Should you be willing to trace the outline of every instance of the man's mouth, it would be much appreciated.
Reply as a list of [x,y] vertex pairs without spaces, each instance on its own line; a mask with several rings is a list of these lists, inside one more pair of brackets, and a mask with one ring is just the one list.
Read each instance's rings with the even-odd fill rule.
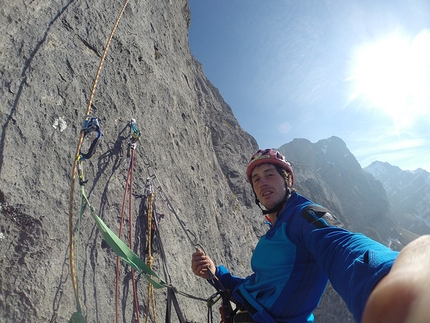
[[262,193],[262,195],[263,197],[269,195],[273,193],[270,191],[266,191]]

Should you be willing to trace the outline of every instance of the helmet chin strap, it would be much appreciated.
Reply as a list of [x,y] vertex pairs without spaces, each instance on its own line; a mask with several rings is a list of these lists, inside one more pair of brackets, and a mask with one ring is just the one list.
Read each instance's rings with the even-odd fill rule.
[[283,207],[284,205],[291,195],[291,191],[290,188],[287,188],[287,191],[283,200],[274,207],[270,209],[263,209],[260,202],[255,194],[255,203],[259,206],[262,211],[263,214],[265,215],[273,213],[279,213],[279,212]]

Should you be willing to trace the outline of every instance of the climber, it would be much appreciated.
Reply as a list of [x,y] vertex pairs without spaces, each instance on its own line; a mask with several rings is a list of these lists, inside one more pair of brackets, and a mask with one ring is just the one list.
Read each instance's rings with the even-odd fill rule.
[[[246,171],[247,179],[252,186],[257,204],[270,221],[270,228],[257,244],[251,259],[252,275],[242,278],[234,276],[223,266],[215,266],[213,261],[199,249],[192,254],[192,269],[195,275],[207,279],[215,288],[231,291],[231,295],[238,307],[240,315],[234,317],[232,322],[280,322],[314,322],[313,311],[318,305],[328,280],[343,299],[357,322],[370,323],[384,322],[397,323],[403,322],[418,323],[429,322],[430,310],[430,236],[423,236],[410,243],[399,253],[359,233],[352,233],[344,228],[337,218],[326,209],[302,196],[293,188],[294,176],[292,166],[277,150],[260,150],[252,156]],[[210,279],[212,272],[217,279]]]

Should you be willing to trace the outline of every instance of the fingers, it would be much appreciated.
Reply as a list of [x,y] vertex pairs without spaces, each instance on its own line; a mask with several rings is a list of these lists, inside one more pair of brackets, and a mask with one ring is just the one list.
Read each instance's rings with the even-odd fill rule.
[[210,258],[203,253],[200,249],[196,248],[196,253],[195,251],[192,255],[192,262],[191,267],[194,274],[198,276],[203,278],[208,279],[212,276],[210,274],[208,271],[208,267],[213,273],[215,272],[215,268],[214,264]]
[[207,279],[209,278],[209,274],[206,269],[210,266],[210,262],[207,257],[203,254],[199,252],[197,252],[192,255],[192,269],[194,274],[203,278]]

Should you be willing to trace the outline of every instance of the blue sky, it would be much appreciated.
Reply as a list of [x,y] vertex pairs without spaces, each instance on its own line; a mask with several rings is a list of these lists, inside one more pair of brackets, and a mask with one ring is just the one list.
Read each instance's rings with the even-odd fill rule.
[[189,0],[191,11],[191,26],[189,32],[189,41],[192,54],[202,63],[206,76],[216,86],[243,128],[255,138],[261,148],[278,147],[296,138],[305,138],[313,142],[335,136],[342,138],[363,168],[376,160],[388,162],[405,170],[423,168],[430,172],[430,0],[347,0]]

